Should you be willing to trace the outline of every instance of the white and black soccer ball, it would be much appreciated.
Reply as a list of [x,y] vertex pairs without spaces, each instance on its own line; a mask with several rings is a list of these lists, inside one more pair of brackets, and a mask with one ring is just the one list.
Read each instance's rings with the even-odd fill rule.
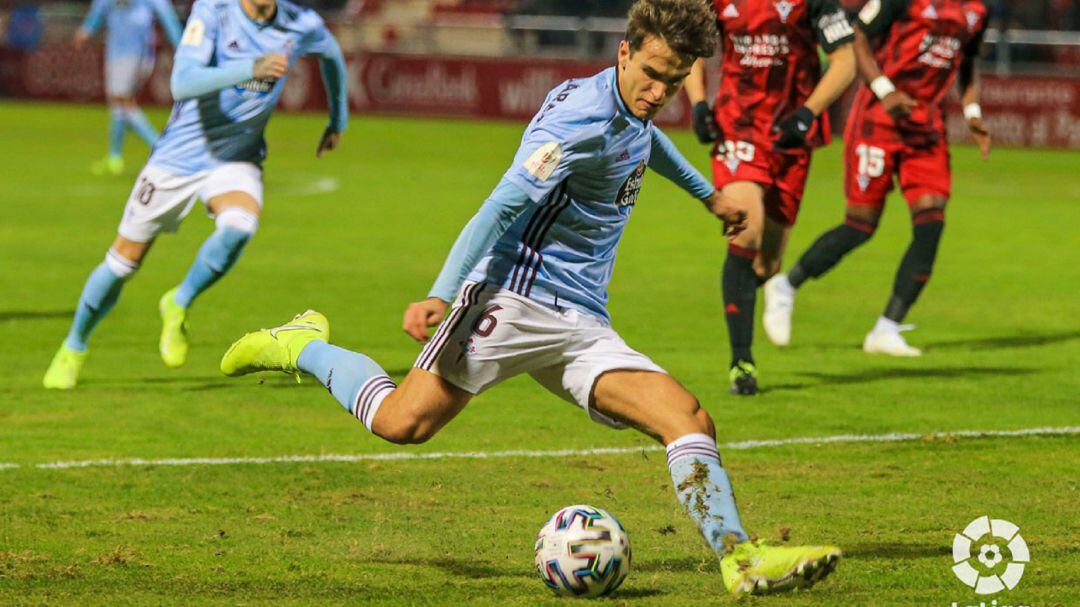
[[586,505],[572,505],[556,512],[538,534],[535,547],[535,565],[542,580],[556,594],[580,597],[596,597],[610,594],[622,584],[630,570],[631,550],[628,535],[617,519],[606,510]]

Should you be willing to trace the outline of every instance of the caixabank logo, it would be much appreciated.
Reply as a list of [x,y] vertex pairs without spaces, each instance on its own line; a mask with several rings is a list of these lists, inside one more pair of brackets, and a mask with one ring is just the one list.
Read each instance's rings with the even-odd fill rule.
[[970,522],[962,532],[955,535],[953,543],[953,571],[958,578],[980,595],[991,595],[1006,589],[1012,590],[1020,581],[1030,557],[1027,544],[1019,532],[1019,527],[1009,521],[982,516]]

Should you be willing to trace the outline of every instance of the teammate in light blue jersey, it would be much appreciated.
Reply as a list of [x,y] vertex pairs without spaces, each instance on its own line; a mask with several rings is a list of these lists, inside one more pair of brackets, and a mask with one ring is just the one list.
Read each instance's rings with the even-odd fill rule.
[[135,96],[153,69],[156,51],[155,18],[161,25],[171,45],[178,46],[182,27],[169,0],[93,0],[90,10],[75,35],[74,42],[78,49],[104,25],[106,29],[105,60],[105,89],[110,111],[109,142],[108,156],[91,167],[96,174],[119,174],[123,169],[122,146],[125,130],[130,129],[151,146],[159,134],[136,104]]
[[[395,443],[424,443],[462,411],[473,396],[515,375],[528,374],[552,393],[584,409],[594,421],[616,428],[632,427],[667,445],[669,471],[679,498],[720,558],[725,584],[734,593],[783,590],[812,584],[833,568],[840,554],[834,547],[770,547],[750,542],[742,526],[728,477],[720,462],[712,419],[691,394],[652,360],[628,346],[613,329],[605,306],[617,248],[649,169],[667,178],[704,203],[734,233],[743,228],[747,211],[717,192],[711,183],[689,164],[651,120],[678,91],[696,58],[712,54],[716,42],[715,15],[704,0],[638,0],[631,10],[626,39],[621,45],[618,66],[585,79],[567,81],[551,92],[526,131],[510,169],[460,235],[426,300],[409,305],[404,318],[404,330],[426,346],[399,388],[372,358],[328,344],[328,319],[310,310],[283,326],[246,335],[228,350],[220,367],[230,377],[263,370],[302,371],[317,377],[345,408],[377,436]],[[428,328],[442,321],[431,340]]]
[[176,103],[164,132],[156,144],[129,197],[115,239],[105,259],[91,274],[81,295],[71,329],[42,381],[47,388],[70,389],[76,384],[86,356],[88,338],[96,325],[115,304],[124,283],[137,269],[160,232],[174,232],[199,199],[215,220],[217,230],[205,241],[182,284],[161,296],[159,307],[163,324],[158,349],[167,367],[183,366],[188,356],[187,313],[195,298],[230,270],[257,229],[262,207],[262,164],[267,152],[263,134],[285,83],[288,68],[302,55],[316,55],[320,60],[330,106],[330,119],[316,149],[317,156],[336,147],[348,121],[345,60],[335,39],[316,12],[284,0],[196,0],[175,57],[171,86]]

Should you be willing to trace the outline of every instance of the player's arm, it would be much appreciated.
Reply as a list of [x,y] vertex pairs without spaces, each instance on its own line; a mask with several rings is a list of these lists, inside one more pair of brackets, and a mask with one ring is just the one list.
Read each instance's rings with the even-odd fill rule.
[[979,102],[980,85],[977,69],[977,61],[981,53],[981,45],[984,37],[985,27],[963,48],[963,58],[959,68],[958,78],[964,115],[973,138],[979,146],[981,154],[986,159],[989,155],[991,144],[991,137],[982,120],[982,111]]
[[693,130],[702,144],[709,144],[723,139],[723,132],[716,120],[714,111],[707,98],[705,71],[707,67],[704,59],[699,58],[693,64],[691,70],[684,83],[687,96],[693,111]]
[[[541,125],[540,114],[531,124],[524,136],[513,163],[491,195],[461,233],[451,250],[426,300],[411,304],[404,314],[403,329],[416,340],[423,342],[428,339],[428,328],[442,320],[451,301],[475,265],[510,227],[522,212],[551,195],[558,185],[568,179],[572,170],[588,170],[590,161],[603,144],[602,137],[597,137],[595,129],[575,122],[572,116],[560,116],[555,109],[555,115],[546,115]],[[548,107],[551,99],[550,94],[542,107]]]
[[897,118],[906,116],[917,107],[918,103],[904,91],[898,90],[888,77],[884,74],[876,59],[869,39],[883,36],[904,13],[908,6],[908,0],[870,0],[857,14],[854,48],[858,73],[868,84],[873,93],[877,96],[888,113]]
[[732,236],[744,230],[747,213],[735,201],[720,194],[709,180],[702,175],[678,150],[670,139],[658,128],[654,126],[652,132],[652,142],[649,167],[704,203],[711,212],[724,222],[725,234]]
[[326,26],[320,22],[320,26],[315,30],[306,43],[306,53],[317,55],[329,106],[329,122],[320,140],[316,154],[320,158],[323,152],[335,149],[339,144],[341,133],[346,129],[348,121],[348,103],[346,62],[339,44]]
[[776,142],[778,148],[801,148],[807,145],[806,138],[815,120],[833,104],[854,81],[856,75],[853,45],[855,33],[842,9],[836,0],[811,0],[809,15],[819,46],[828,57],[828,68],[803,106],[777,123],[776,128],[778,135]]
[[174,99],[179,101],[205,95],[253,78],[270,79],[282,77],[287,69],[287,61],[284,55],[273,53],[254,59],[227,62],[214,66],[209,65],[214,53],[217,35],[218,19],[207,2],[197,1],[194,5],[175,55],[170,87]]
[[183,29],[175,10],[171,3],[166,0],[153,0],[152,7],[158,21],[161,25],[171,45],[175,48],[179,45]]
[[73,38],[73,43],[77,49],[81,48],[98,30],[104,21],[111,0],[93,0],[90,8],[80,27],[76,31]]

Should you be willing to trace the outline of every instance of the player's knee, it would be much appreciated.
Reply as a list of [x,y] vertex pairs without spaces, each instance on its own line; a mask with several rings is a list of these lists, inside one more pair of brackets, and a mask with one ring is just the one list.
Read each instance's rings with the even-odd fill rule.
[[715,426],[713,421],[707,411],[699,405],[693,415],[694,421],[698,424],[697,429],[697,433],[705,434],[715,439]]
[[780,272],[782,261],[780,258],[766,258],[760,254],[755,261],[755,271],[759,278],[764,281],[771,278]]

